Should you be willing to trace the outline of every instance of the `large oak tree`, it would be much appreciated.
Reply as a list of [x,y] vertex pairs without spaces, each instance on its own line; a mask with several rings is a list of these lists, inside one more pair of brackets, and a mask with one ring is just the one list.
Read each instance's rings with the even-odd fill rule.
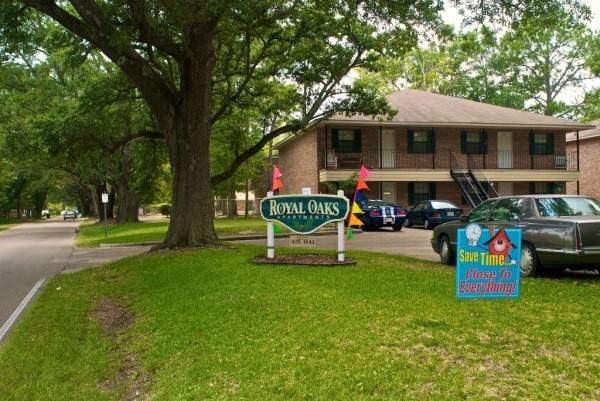
[[[326,2],[256,0],[183,0],[170,2],[139,0],[96,1],[88,0],[55,1],[47,0],[2,1],[2,15],[13,30],[10,34],[23,39],[26,35],[19,35],[18,24],[37,17],[33,10],[51,18],[89,44],[97,48],[120,68],[141,93],[158,122],[168,149],[173,178],[172,192],[173,204],[170,227],[162,246],[170,248],[193,246],[215,242],[212,186],[229,178],[242,163],[279,135],[295,132],[332,113],[361,111],[369,113],[389,112],[385,101],[362,89],[353,89],[343,81],[356,66],[368,67],[381,52],[403,51],[417,42],[417,27],[436,18],[441,5],[439,1],[422,0],[410,2],[367,1],[361,2],[330,1]],[[295,87],[292,109],[284,110],[295,117],[277,125],[260,139],[241,151],[225,170],[211,172],[209,153],[212,129],[240,100],[268,96],[272,84]],[[273,104],[272,115],[279,115],[278,105]]]

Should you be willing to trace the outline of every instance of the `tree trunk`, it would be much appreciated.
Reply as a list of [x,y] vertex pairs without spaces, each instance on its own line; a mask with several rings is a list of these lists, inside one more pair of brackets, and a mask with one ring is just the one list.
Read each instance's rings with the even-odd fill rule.
[[140,204],[139,200],[135,192],[127,186],[121,186],[120,184],[116,184],[116,188],[117,196],[119,201],[119,205],[116,222],[118,224],[128,222],[132,222],[136,223],[139,222],[138,212]]
[[115,188],[119,202],[119,205],[116,222],[118,224],[128,222],[139,223],[138,212],[140,204],[138,196],[131,188],[129,184],[129,179],[131,167],[130,162],[130,158],[128,146],[126,145],[123,150],[119,174],[114,183]]
[[212,128],[211,123],[211,109],[212,75],[215,59],[213,44],[214,33],[205,26],[195,25],[190,28],[187,44],[192,53],[182,64],[181,102],[169,122],[163,120],[163,128],[168,147],[172,171],[172,207],[168,232],[160,248],[171,248],[190,247],[216,243],[217,239],[214,229],[214,200],[210,180],[210,160],[209,153]]

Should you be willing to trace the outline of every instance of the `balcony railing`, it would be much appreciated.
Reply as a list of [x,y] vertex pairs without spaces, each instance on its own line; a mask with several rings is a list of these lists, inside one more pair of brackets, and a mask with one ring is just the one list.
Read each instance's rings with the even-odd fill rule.
[[411,154],[399,153],[395,150],[382,149],[377,151],[366,151],[359,153],[342,153],[321,151],[319,169],[358,169],[362,165],[368,168],[377,169],[425,169],[448,170],[455,168],[499,169],[540,170],[577,170],[577,152],[573,151],[548,155],[532,155],[527,151],[497,151],[486,154],[465,154],[447,149],[438,149],[435,154]]

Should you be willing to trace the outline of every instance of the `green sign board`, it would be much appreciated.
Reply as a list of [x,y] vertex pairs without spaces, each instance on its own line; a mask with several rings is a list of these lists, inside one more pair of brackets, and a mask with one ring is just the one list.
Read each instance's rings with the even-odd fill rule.
[[264,219],[281,223],[293,231],[300,234],[308,234],[313,232],[327,223],[331,222],[342,221],[345,219],[349,211],[349,201],[345,196],[329,195],[279,195],[265,198],[260,202],[261,212]]

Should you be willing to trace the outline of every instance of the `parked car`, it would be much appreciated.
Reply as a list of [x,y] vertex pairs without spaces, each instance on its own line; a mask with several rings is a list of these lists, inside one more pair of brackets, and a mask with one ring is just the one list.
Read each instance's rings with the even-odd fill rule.
[[475,222],[484,229],[489,227],[520,228],[522,232],[520,276],[535,276],[545,269],[552,270],[583,270],[600,268],[600,200],[590,197],[571,195],[552,194],[550,195],[531,195],[509,196],[488,199],[458,220],[440,225],[434,228],[431,243],[433,250],[440,255],[440,260],[446,264],[454,264],[457,245],[457,230]]
[[50,214],[49,210],[42,210],[41,214],[41,218],[45,218],[44,217],[49,219],[51,216],[51,212]]
[[440,224],[451,221],[458,220],[463,213],[463,209],[451,202],[446,200],[423,200],[410,209],[406,214],[405,226],[410,227],[413,225],[423,225],[425,229],[431,230],[434,227]]
[[62,215],[64,220],[69,219],[73,219],[73,220],[77,219],[78,215],[77,211],[70,210],[66,210]]
[[379,200],[357,200],[357,203],[363,213],[356,215],[363,223],[362,230],[378,229],[381,227],[390,227],[395,231],[400,231],[404,223],[406,216],[406,210],[401,206],[387,201]]

